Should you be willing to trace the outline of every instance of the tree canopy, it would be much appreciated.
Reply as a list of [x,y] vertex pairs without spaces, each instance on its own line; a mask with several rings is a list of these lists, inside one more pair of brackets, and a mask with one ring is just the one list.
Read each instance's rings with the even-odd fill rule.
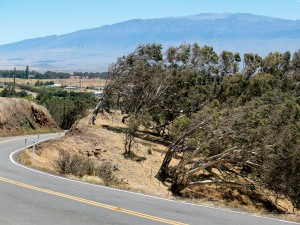
[[109,70],[110,81],[104,90],[104,95],[95,111],[93,119],[100,110],[120,109],[124,114],[123,122],[128,124],[128,130],[126,134],[125,149],[126,154],[131,151],[132,142],[139,128],[153,130],[171,142],[165,153],[165,158],[156,177],[163,182],[170,182],[170,190],[175,194],[179,194],[188,187],[197,185],[210,184],[235,185],[254,188],[258,185],[283,194],[289,198],[295,207],[300,208],[299,174],[300,136],[300,108],[299,104],[300,88],[300,51],[293,54],[289,52],[281,53],[277,52],[271,53],[264,58],[256,54],[248,53],[243,56],[243,69],[240,70],[241,58],[239,53],[224,51],[219,55],[209,46],[200,47],[197,43],[194,44],[183,44],[178,47],[170,47],[163,54],[161,44],[149,44],[141,45],[132,53],[122,57],[112,64]]

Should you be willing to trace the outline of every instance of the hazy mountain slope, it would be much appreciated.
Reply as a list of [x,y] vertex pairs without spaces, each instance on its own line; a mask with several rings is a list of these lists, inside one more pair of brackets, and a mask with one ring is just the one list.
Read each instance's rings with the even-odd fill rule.
[[198,14],[200,15],[172,18],[152,19],[140,20],[142,19],[131,20],[111,25],[108,25],[97,28],[78,31],[60,36],[51,36],[27,40],[15,43],[0,46],[0,64],[2,67],[17,66],[25,66],[28,64],[31,68],[59,70],[85,70],[89,71],[96,70],[105,71],[110,63],[114,61],[117,57],[134,50],[138,44],[155,42],[161,43],[166,47],[173,45],[177,45],[184,42],[190,43],[197,42],[201,45],[206,44],[213,46],[218,52],[224,49],[234,51],[238,51],[242,53],[249,52],[255,52],[264,55],[272,51],[283,51],[288,50],[295,51],[300,48],[300,21],[292,21],[248,14]]

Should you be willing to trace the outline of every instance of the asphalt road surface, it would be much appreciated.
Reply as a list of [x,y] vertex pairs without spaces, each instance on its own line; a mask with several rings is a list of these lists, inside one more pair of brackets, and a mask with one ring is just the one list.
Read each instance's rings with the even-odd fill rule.
[[47,134],[36,136],[24,136],[4,138],[0,138],[0,225],[66,225],[70,224],[75,225],[83,224],[87,225],[94,224],[144,224],[171,224],[240,225],[262,225],[299,224],[283,221],[220,209],[178,202],[125,191],[78,182],[47,174],[27,168],[17,163],[17,155],[24,146],[26,138],[28,145],[38,141],[57,137],[59,134]]

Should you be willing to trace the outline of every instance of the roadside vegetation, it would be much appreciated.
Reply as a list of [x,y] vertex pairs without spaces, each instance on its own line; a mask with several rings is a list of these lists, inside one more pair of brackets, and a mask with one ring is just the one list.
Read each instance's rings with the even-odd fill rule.
[[170,142],[161,166],[157,173],[156,178],[168,185],[171,192],[176,195],[182,195],[185,190],[205,185],[232,187],[254,193],[257,189],[265,188],[273,192],[278,196],[285,196],[292,204],[295,210],[300,208],[300,163],[300,99],[300,51],[293,53],[287,52],[283,53],[275,52],[264,58],[252,53],[245,54],[243,58],[243,68],[238,68],[242,61],[239,53],[224,51],[219,55],[215,53],[212,47],[186,44],[175,47],[171,47],[163,54],[161,45],[157,44],[140,45],[133,53],[119,58],[110,68],[109,73],[111,80],[104,90],[104,97],[99,103],[90,122],[93,123],[98,112],[119,108],[124,115],[122,122],[128,125],[125,132],[124,155],[130,155],[133,150],[133,143],[141,129],[151,133],[155,133]]
[[[33,101],[40,105],[45,106],[52,116],[56,122],[61,128],[66,130],[70,128],[75,121],[79,118],[85,115],[86,111],[94,107],[96,103],[96,99],[93,96],[91,92],[82,92],[68,91],[63,89],[63,87],[59,88],[52,88],[45,86],[53,84],[48,81],[43,83],[38,80],[34,86],[21,84],[16,85],[18,91],[15,90],[13,84],[8,84],[0,93],[0,97],[10,97],[21,98]],[[31,94],[27,93],[34,93],[35,97]]]

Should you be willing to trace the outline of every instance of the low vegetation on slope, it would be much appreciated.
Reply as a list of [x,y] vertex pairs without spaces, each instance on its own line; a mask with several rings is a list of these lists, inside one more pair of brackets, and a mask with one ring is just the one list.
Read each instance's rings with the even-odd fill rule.
[[23,99],[10,98],[6,98],[0,97],[0,136],[7,136],[23,134],[34,133],[49,132],[56,131],[59,129],[54,121],[51,116],[45,108],[27,100]]
[[124,157],[124,132],[127,126],[121,122],[122,116],[119,111],[113,114],[106,114],[100,115],[94,126],[87,126],[91,114],[77,121],[64,137],[43,143],[36,146],[36,154],[34,163],[32,163],[31,150],[26,151],[20,158],[22,162],[45,171],[94,183],[116,187],[160,196],[167,197],[168,193],[167,189],[154,177],[162,162],[163,156],[162,154],[166,146],[160,143],[160,137],[156,140],[149,140],[149,136],[145,134],[141,134],[141,138],[134,142],[135,154],[130,157]]

